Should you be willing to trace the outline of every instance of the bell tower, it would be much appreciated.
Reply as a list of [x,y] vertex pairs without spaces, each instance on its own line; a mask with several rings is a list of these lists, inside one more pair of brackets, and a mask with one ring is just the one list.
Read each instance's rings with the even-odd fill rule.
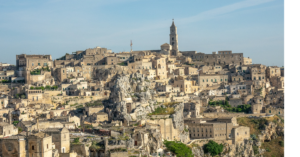
[[170,28],[170,45],[172,45],[172,50],[178,51],[178,41],[177,28],[174,23],[174,19],[173,18],[172,24]]

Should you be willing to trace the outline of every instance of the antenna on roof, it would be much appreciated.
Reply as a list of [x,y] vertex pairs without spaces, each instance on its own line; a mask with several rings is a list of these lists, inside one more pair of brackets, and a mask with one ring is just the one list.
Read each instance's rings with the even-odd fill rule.
[[131,53],[132,51],[132,39],[130,44],[131,48]]

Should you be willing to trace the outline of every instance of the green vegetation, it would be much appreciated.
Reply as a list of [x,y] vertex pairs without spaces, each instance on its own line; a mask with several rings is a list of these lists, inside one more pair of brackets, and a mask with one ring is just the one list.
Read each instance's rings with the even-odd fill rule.
[[25,83],[25,80],[14,80],[11,82],[16,83]]
[[[282,127],[285,125],[282,122],[282,120],[280,124],[278,121],[281,117],[276,115],[272,117],[267,117],[263,118],[255,119],[244,117],[237,118],[237,120],[238,124],[242,126],[246,126],[250,127],[250,138],[251,136],[252,140],[256,140],[259,134],[261,134],[261,130],[264,129],[266,124],[270,122],[273,122]],[[283,136],[278,135],[278,137],[277,138],[270,141],[266,141],[263,143],[262,144],[261,149],[267,149],[270,151],[266,151],[264,154],[265,157],[279,156],[283,156],[284,152],[284,148],[285,147],[281,146],[285,144],[283,142],[282,145],[280,141],[284,141],[284,140]],[[255,154],[256,150],[258,154],[258,149],[254,148],[253,149]]]
[[30,89],[33,90],[41,90],[39,89],[44,90],[46,90],[44,89],[49,90],[54,90],[58,89],[58,86],[54,85],[55,86],[51,86],[47,85],[46,87],[40,86],[42,87],[35,87],[31,86]]
[[92,141],[92,145],[88,148],[91,150],[96,151],[100,149],[101,149],[102,145],[101,147],[100,143],[95,142],[97,141]]
[[174,108],[170,107],[165,108],[159,107],[157,107],[154,112],[148,114],[148,116],[155,115],[167,115],[174,114],[175,113]]
[[254,145],[252,145],[253,150],[255,155],[259,153],[258,151],[258,147]]
[[79,138],[75,138],[73,143],[79,143]]
[[246,104],[244,105],[239,105],[236,107],[225,107],[224,109],[230,112],[239,112],[250,113],[251,111],[251,105]]
[[15,98],[19,99],[19,98],[23,99],[27,98],[26,97],[25,93],[19,93],[21,94],[17,94],[16,93]]
[[77,108],[75,109],[83,109],[83,105],[79,105],[75,107]]
[[19,133],[23,131],[22,128],[18,127],[18,131]]
[[103,106],[102,101],[103,100],[99,100],[92,102],[88,103],[87,102],[85,106],[88,107],[92,107]]
[[66,55],[63,56],[55,60],[65,60],[66,59]]
[[187,62],[183,64],[189,65],[192,66],[195,64],[191,64]]
[[[176,104],[178,104],[178,102],[168,102],[161,104],[165,106],[165,108],[161,107],[157,107],[154,112],[153,112],[149,114],[148,115],[148,116],[155,115],[170,115],[175,113],[173,105],[174,106]],[[155,105],[159,104],[157,103],[155,104],[153,105]]]
[[88,129],[93,129],[93,126],[91,125],[86,125],[85,128]]
[[284,141],[279,141],[279,145],[283,147],[284,147]]
[[36,69],[32,71],[29,73],[32,75],[41,75],[41,69]]
[[48,66],[48,64],[46,67],[42,67],[43,72],[44,71],[46,71],[50,72],[51,71]]
[[280,141],[284,141],[283,136],[279,136],[275,139],[271,140],[272,141],[262,143],[261,149],[265,149],[266,151],[263,155],[266,157],[270,157],[274,156],[279,157],[283,157],[284,153],[284,146],[283,148],[280,144]]
[[210,140],[207,144],[204,145],[204,151],[205,153],[209,153],[213,156],[215,156],[219,154],[223,151],[223,145],[221,144],[219,144],[214,141]]
[[119,140],[121,140],[126,141],[130,139],[127,135],[123,136],[121,136],[121,135],[116,138]]
[[121,62],[123,63],[118,63],[118,65],[125,66],[127,66],[127,62]]
[[20,122],[18,121],[13,121],[13,125],[17,126],[16,125]]
[[226,110],[230,112],[243,112],[247,113],[251,112],[251,105],[246,104],[244,105],[238,105],[237,107],[233,107],[230,105],[229,104],[227,100],[225,100],[225,102],[221,100],[219,101],[209,101],[209,105],[214,106],[220,106],[224,108]]
[[11,83],[11,81],[9,80],[3,80],[0,82],[5,83]]
[[164,144],[167,148],[167,149],[176,154],[177,157],[194,157],[194,155],[192,153],[191,148],[190,148],[184,144],[178,141],[168,141],[166,140],[163,142]]
[[51,71],[48,66],[48,65],[45,67],[40,68],[42,69],[36,69],[30,72],[31,75],[41,75],[41,71],[46,71],[50,72]]

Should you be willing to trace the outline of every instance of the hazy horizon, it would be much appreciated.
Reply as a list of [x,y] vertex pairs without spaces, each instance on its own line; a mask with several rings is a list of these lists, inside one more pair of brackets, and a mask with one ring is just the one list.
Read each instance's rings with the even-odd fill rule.
[[16,54],[48,54],[52,55],[53,60],[59,58],[65,54],[98,46],[110,49],[116,53],[123,51],[130,51],[130,39],[133,43],[133,50],[145,50],[160,49],[160,44],[169,43],[169,30],[173,18],[177,27],[179,51],[195,51],[210,54],[214,51],[227,50],[232,50],[233,53],[244,53],[244,57],[251,57],[254,64],[260,63],[269,66],[275,65],[280,67],[284,65],[284,7],[283,0],[226,0],[204,1],[204,0],[193,2],[167,0],[163,1],[154,0],[150,1],[128,0],[102,1],[86,0],[88,1],[66,0],[28,1],[21,2],[0,0],[0,35],[0,52],[3,56],[0,57],[0,62],[15,64]]

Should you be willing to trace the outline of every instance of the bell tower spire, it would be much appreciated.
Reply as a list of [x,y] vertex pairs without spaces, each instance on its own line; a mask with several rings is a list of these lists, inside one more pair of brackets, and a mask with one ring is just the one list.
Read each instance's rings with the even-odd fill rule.
[[174,19],[172,20],[172,24],[170,28],[170,45],[172,45],[172,50],[174,50],[178,51],[178,38],[177,31],[177,27],[175,26]]

